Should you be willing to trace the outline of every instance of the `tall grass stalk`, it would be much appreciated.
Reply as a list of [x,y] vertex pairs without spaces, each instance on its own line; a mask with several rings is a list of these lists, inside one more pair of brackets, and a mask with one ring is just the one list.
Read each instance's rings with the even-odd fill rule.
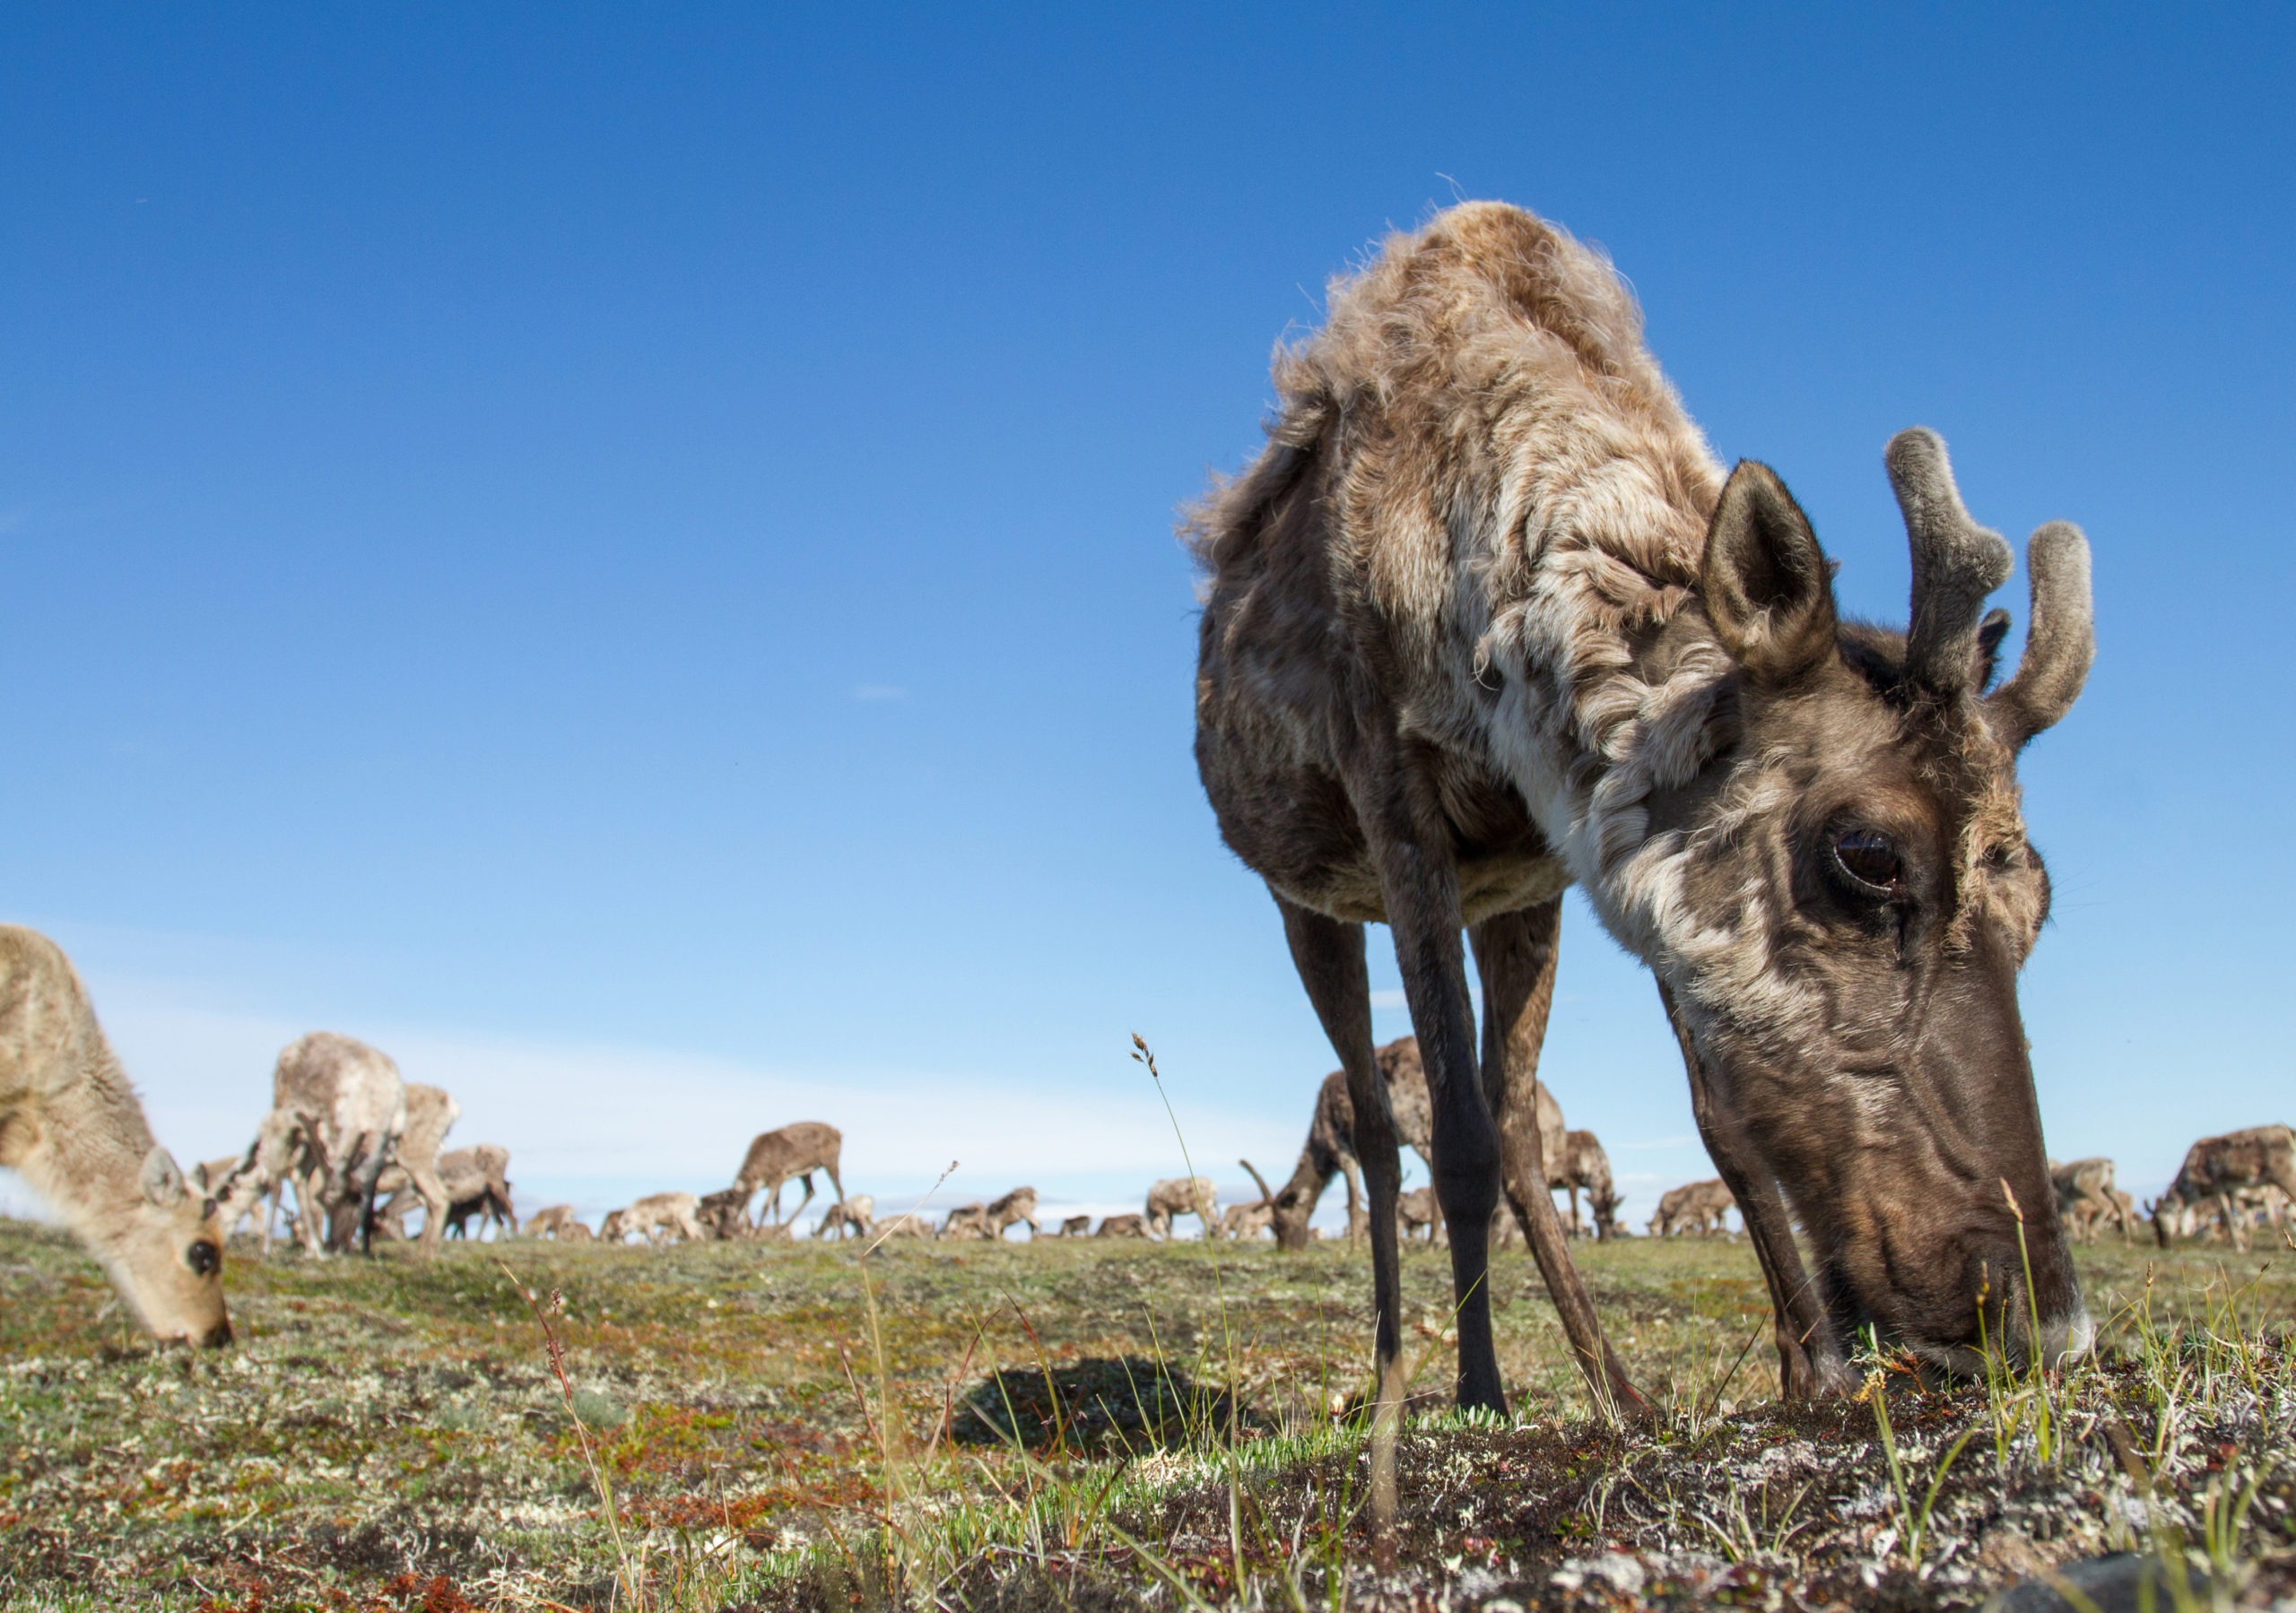
[[2034,1396],[2036,1456],[2046,1466],[2052,1461],[2057,1417],[2047,1363],[2045,1359],[2023,1212],[2008,1182],[2003,1177],[2001,1185],[2005,1199],[2016,1223],[2018,1241],[2025,1280],[2024,1290],[2028,1312],[2028,1358],[2027,1386]]
[[643,1606],[645,1573],[641,1557],[630,1550],[620,1530],[619,1508],[609,1478],[597,1460],[589,1429],[576,1407],[573,1388],[565,1366],[565,1348],[547,1319],[564,1311],[562,1293],[552,1290],[547,1314],[536,1296],[499,1257],[494,1262],[525,1302],[544,1336],[548,1364],[557,1383],[587,1469],[600,1502],[617,1564],[616,1596],[626,1594],[633,1609]]
[[1246,1582],[1241,1538],[1239,1479],[1232,1455],[1239,1438],[1240,1378],[1217,1231],[1196,1186],[1198,1178],[1181,1128],[1149,1045],[1137,1032],[1134,1032],[1132,1058],[1147,1068],[1176,1136],[1205,1241],[1212,1249],[1215,1292],[1225,1364],[1227,1420],[1225,1448],[1231,1453],[1228,1503],[1229,1540],[1232,1573],[1239,1593]]

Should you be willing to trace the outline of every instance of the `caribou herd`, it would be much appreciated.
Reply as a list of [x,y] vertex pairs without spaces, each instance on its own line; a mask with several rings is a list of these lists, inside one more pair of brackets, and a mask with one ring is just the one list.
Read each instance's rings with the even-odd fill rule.
[[[222,1283],[226,1239],[252,1218],[259,1254],[268,1256],[283,1212],[291,1240],[315,1257],[405,1240],[420,1253],[477,1229],[519,1234],[506,1147],[444,1148],[461,1106],[441,1088],[404,1081],[390,1056],[345,1035],[314,1031],[282,1050],[274,1071],[273,1102],[245,1151],[182,1171],[153,1139],[68,958],[37,932],[0,925],[0,1162],[22,1173],[97,1255],[133,1311],[158,1338],[220,1345],[231,1338]],[[1042,1238],[1170,1239],[1189,1218],[1205,1239],[1270,1239],[1290,1250],[1322,1236],[1309,1222],[1335,1175],[1346,1180],[1346,1242],[1358,1244],[1369,1231],[1352,1102],[1344,1071],[1318,1084],[1298,1165],[1280,1190],[1243,1159],[1259,1196],[1222,1207],[1214,1182],[1202,1175],[1154,1182],[1140,1212],[1069,1216],[1048,1230],[1031,1185],[950,1210],[936,1222],[914,1210],[878,1218],[873,1196],[846,1192],[839,1175],[842,1133],[824,1123],[799,1122],[757,1136],[728,1187],[715,1192],[657,1192],[607,1213],[595,1230],[563,1202],[530,1211],[522,1221],[526,1236],[570,1243],[788,1242],[821,1175],[836,1195],[817,1219],[813,1236],[999,1241],[1018,1226]],[[2290,1128],[2268,1125],[2196,1142],[2170,1188],[2144,1212],[2161,1242],[2215,1234],[2244,1246],[2255,1227],[2286,1225],[2296,1181]],[[1591,1132],[1565,1130],[1560,1107],[1542,1086],[1535,1096],[1544,1180],[1570,1197],[1568,1233],[1606,1240],[1627,1236],[1608,1159]],[[2049,1165],[2057,1205],[2068,1237],[2091,1242],[2107,1228],[2135,1236],[2141,1213],[2106,1158]],[[1434,1169],[1427,1075],[1415,1039],[1405,1036],[1373,1050],[1390,1125]],[[1726,1234],[1732,1193],[1719,1178],[1666,1191],[1648,1227],[1651,1235]],[[1396,1195],[1397,1236],[1450,1244],[1439,1192],[1429,1185]],[[1502,1209],[1486,1232],[1502,1244],[1513,1230]],[[784,1213],[779,1196],[795,1181],[804,1196]],[[405,1218],[420,1209],[423,1225],[410,1240]]]

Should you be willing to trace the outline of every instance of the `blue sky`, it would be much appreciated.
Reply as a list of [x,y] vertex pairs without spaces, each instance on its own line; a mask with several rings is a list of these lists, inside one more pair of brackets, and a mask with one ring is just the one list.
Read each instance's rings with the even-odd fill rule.
[[[1645,302],[1652,343],[1722,455],[1773,463],[1812,513],[1851,609],[1901,620],[1909,565],[1878,454],[1904,424],[1944,431],[1976,515],[2016,537],[2051,516],[2081,521],[2096,546],[2100,663],[2082,705],[2027,754],[2027,813],[2058,896],[2023,993],[2053,1149],[2120,1157],[2125,1182],[2157,1186],[2196,1134],[2293,1115],[2281,1006],[2289,897],[2291,284],[2296,23],[2283,9],[1507,8],[615,9],[512,7],[16,9],[0,29],[0,904],[77,957],[164,1136],[187,1160],[239,1148],[265,1102],[275,1048],[318,1024],[370,1037],[464,1100],[459,1139],[510,1144],[522,1188],[585,1198],[726,1180],[750,1131],[806,1115],[845,1127],[853,1187],[912,1193],[961,1158],[944,1199],[1039,1185],[1114,1204],[1179,1160],[1126,1036],[1151,1037],[1197,1160],[1288,1166],[1329,1053],[1296,985],[1264,891],[1220,848],[1188,756],[1194,605],[1173,507],[1255,448],[1272,342],[1315,323],[1326,278],[1456,195],[1518,201],[1606,247]],[[1707,1173],[1649,984],[1574,905],[1546,1071],[1572,1120],[1602,1134],[1636,1192]]]

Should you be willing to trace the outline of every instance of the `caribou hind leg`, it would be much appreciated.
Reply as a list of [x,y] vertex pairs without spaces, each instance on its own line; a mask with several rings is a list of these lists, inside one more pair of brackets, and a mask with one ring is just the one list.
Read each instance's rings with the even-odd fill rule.
[[1849,1392],[1857,1386],[1836,1329],[1802,1262],[1787,1210],[1774,1178],[1765,1171],[1748,1168],[1736,1136],[1718,1106],[1707,1073],[1670,993],[1662,981],[1659,994],[1684,1059],[1696,1123],[1707,1151],[1738,1204],[1773,1304],[1775,1341],[1779,1353],[1781,1392],[1788,1401]]
[[1469,931],[1483,986],[1483,1086],[1492,1109],[1497,1112],[1505,1190],[1596,1402],[1612,1412],[1648,1415],[1648,1405],[1633,1388],[1603,1332],[1590,1296],[1573,1262],[1544,1177],[1537,1119],[1537,1067],[1551,1006],[1559,954],[1561,898],[1533,907],[1484,920]]
[[1297,973],[1348,1078],[1354,1155],[1364,1177],[1370,1210],[1369,1228],[1374,1270],[1376,1405],[1374,1415],[1370,1502],[1375,1552],[1392,1557],[1396,1505],[1395,1441],[1404,1389],[1400,1358],[1397,1197],[1400,1172],[1399,1149],[1385,1086],[1374,1056],[1363,926],[1319,915],[1278,897],[1278,902]]

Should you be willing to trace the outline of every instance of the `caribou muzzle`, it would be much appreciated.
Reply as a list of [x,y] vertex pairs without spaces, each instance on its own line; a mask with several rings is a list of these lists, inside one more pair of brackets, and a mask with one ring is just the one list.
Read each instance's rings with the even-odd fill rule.
[[1922,1022],[1909,1054],[1890,1074],[1848,1077],[1849,1104],[1861,1111],[1857,1128],[1872,1145],[1829,1179],[1848,1201],[1834,1208],[1807,1204],[1808,1223],[1839,1229],[1820,1249],[1825,1284],[1837,1322],[1852,1337],[1866,1328],[1957,1373],[1979,1372],[1988,1350],[2020,1366],[2038,1357],[2051,1365],[2085,1351],[2094,1337],[2049,1184],[2039,1107],[2017,1010],[2013,961],[1982,934],[1924,995]]

